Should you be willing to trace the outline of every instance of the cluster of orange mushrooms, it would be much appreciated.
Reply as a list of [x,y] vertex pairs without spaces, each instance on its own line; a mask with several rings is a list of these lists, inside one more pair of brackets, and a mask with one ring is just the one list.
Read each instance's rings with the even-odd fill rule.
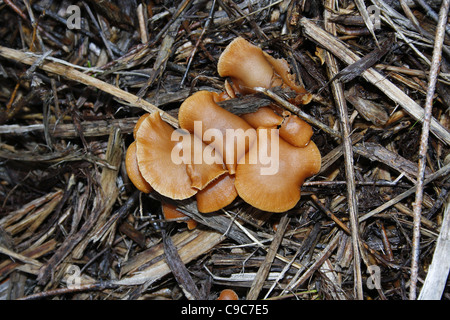
[[[321,156],[317,147],[311,139],[313,132],[311,126],[297,116],[274,105],[261,108],[255,112],[238,116],[220,107],[217,102],[256,92],[254,88],[288,87],[297,93],[294,104],[307,104],[312,96],[302,87],[297,85],[288,65],[284,59],[276,59],[244,39],[240,37],[232,41],[221,55],[218,64],[218,72],[221,77],[226,77],[224,92],[220,93],[199,90],[181,104],[178,115],[180,128],[175,129],[162,119],[159,113],[145,114],[138,121],[134,130],[134,142],[129,146],[126,156],[126,170],[131,181],[141,192],[148,193],[154,190],[165,197],[180,200],[195,196],[199,212],[206,213],[217,211],[231,203],[238,196],[250,205],[264,211],[275,212],[284,212],[294,207],[300,198],[300,188],[305,179],[318,173],[321,165]],[[242,133],[249,129],[258,131],[263,128],[274,129],[278,135],[279,144],[278,171],[271,175],[262,175],[260,169],[266,165],[261,162],[251,163],[246,159],[254,148],[268,148],[257,135],[252,139],[245,139],[245,152],[238,153],[233,139],[227,139],[226,130],[231,129]],[[174,151],[181,148],[179,141],[171,141],[174,129],[195,143],[201,143],[202,152],[210,151],[220,158],[212,164],[191,162],[175,163],[171,158]],[[221,143],[206,140],[204,137],[195,135],[194,124],[201,120],[202,132],[212,129],[220,131],[225,137]],[[226,152],[230,147],[236,151],[233,156],[227,157]],[[175,209],[166,206],[165,211]],[[196,156],[193,150],[190,159]],[[270,143],[270,137],[263,142]]]

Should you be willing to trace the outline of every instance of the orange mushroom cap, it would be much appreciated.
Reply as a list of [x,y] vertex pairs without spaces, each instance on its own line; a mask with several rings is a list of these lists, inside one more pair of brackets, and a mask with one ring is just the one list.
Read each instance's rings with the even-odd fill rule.
[[[303,148],[295,147],[280,138],[270,130],[262,131],[263,128],[258,128],[258,141],[250,149],[243,159],[237,164],[235,185],[237,192],[242,199],[251,205],[263,211],[276,212],[284,212],[294,207],[299,200],[301,195],[300,188],[306,178],[319,172],[321,165],[321,156],[319,151],[314,142],[310,141],[308,145]],[[268,164],[263,164],[259,155],[257,161],[252,163],[250,156],[253,154],[261,155],[261,150],[266,150],[266,154],[271,156],[272,163]],[[278,158],[272,148],[275,144],[271,143],[278,143]],[[263,173],[263,169],[270,169],[271,166],[275,168],[271,173]],[[261,139],[265,134],[267,139]]]
[[[198,91],[184,101],[180,107],[178,116],[180,127],[196,135],[203,140],[203,142],[211,146],[223,156],[223,160],[230,174],[234,174],[236,165],[238,161],[247,151],[254,140],[254,136],[248,135],[248,130],[254,130],[247,122],[236,115],[220,107],[216,102],[221,99],[218,93],[206,91]],[[207,132],[212,133],[212,137],[213,141],[205,141],[204,136]],[[243,148],[239,149],[235,141],[245,141]],[[227,130],[234,133],[234,137],[227,139]],[[198,120],[199,128],[194,126]],[[215,139],[216,135],[220,135],[220,139]],[[231,155],[228,151],[233,150]]]
[[234,85],[226,87],[227,92],[232,96],[232,91],[243,94],[254,93],[253,87],[262,87],[268,89],[272,87],[283,86],[288,86],[299,94],[300,98],[296,98],[296,102],[306,104],[311,100],[312,96],[302,87],[295,83],[295,76],[290,73],[290,69],[288,63],[283,59],[276,59],[241,37],[238,37],[229,44],[220,56],[217,67],[219,75],[223,77],[230,77]]
[[150,114],[151,113],[146,113],[144,114],[140,117],[136,123],[133,131],[133,136],[135,140],[136,138],[136,134],[139,128],[142,123]]
[[[173,205],[166,203],[162,203],[162,209],[165,219],[168,220],[183,218],[184,218],[188,217],[183,213],[177,210],[177,207]],[[194,229],[197,225],[196,221],[192,219],[186,219],[186,220],[182,222],[186,222],[188,229],[190,230]],[[179,222],[181,221],[176,221]]]
[[[138,165],[136,153],[136,141],[133,141],[128,148],[126,154],[125,161],[126,169],[128,176],[135,187],[142,192],[149,193],[153,190],[148,182],[144,178],[140,172]],[[136,140],[136,133],[141,124],[150,113],[146,113],[139,118],[135,126],[133,132],[133,136]]]
[[150,185],[143,177],[139,169],[136,154],[136,141],[133,141],[128,148],[126,154],[125,161],[126,169],[128,176],[135,187],[139,190],[145,193],[149,193],[153,190]]
[[303,120],[288,111],[282,111],[282,116],[278,115],[271,107],[263,107],[255,112],[242,115],[242,118],[255,128],[262,127],[268,128],[276,126],[279,127],[279,136],[294,146],[301,147],[305,147],[309,142],[313,134],[313,131],[311,126]]
[[[196,189],[202,190],[219,177],[228,172],[223,165],[223,160],[221,155],[215,153],[211,146],[204,144],[199,137],[192,134],[188,134],[191,140],[190,146],[191,152],[191,157],[189,162],[186,166],[186,170],[191,180],[191,186]],[[213,163],[207,163],[203,157],[205,154],[212,155]]]
[[191,187],[191,181],[186,171],[186,166],[173,163],[171,158],[173,149],[177,147],[177,143],[171,140],[172,134],[174,130],[171,126],[162,120],[159,113],[155,112],[144,119],[140,125],[136,133],[137,151],[136,151],[139,168],[142,175],[147,182],[159,193],[173,199],[186,199],[196,194],[197,190]]
[[235,292],[234,290],[229,289],[225,289],[221,291],[217,300],[239,300],[238,296]]
[[[220,164],[210,165],[202,164],[190,166],[187,171],[187,163],[184,157],[183,141],[177,141],[173,136],[174,130],[170,125],[163,121],[158,113],[153,113],[142,121],[136,133],[136,151],[138,166],[143,178],[149,183],[151,187],[159,193],[167,197],[180,200],[188,198],[196,194],[198,188],[204,188],[206,185],[217,177],[226,172]],[[192,142],[192,136],[187,132],[183,132],[177,131],[180,135],[184,135],[186,141]],[[177,152],[182,154],[180,157],[180,163],[173,160]],[[191,153],[194,148],[190,148],[187,159],[191,161],[192,154]],[[203,143],[200,152],[204,148]]]
[[[204,188],[207,184],[226,172],[220,164],[215,163],[211,165],[204,163],[195,164],[195,152],[203,152],[206,145],[198,141],[200,147],[198,151],[194,146],[194,142],[195,138],[188,131],[177,131],[178,137],[182,137],[181,141],[176,139],[177,135],[173,135],[175,130],[168,124],[162,120],[160,114],[155,112],[143,120],[139,125],[136,135],[137,146],[136,152],[139,169],[145,180],[158,192],[164,196],[179,200],[186,199],[196,194],[198,189]],[[183,142],[189,142],[187,153],[189,153],[188,163],[185,157],[185,152]],[[173,158],[177,155],[177,150],[180,163]]]
[[206,188],[200,191],[196,194],[197,206],[199,212],[206,213],[217,211],[225,207],[234,201],[237,196],[237,192],[234,185],[235,177],[227,174],[221,176],[208,185]]
[[276,76],[270,63],[266,58],[260,48],[251,44],[240,36],[231,42],[224,50],[219,59],[217,68],[218,72],[221,77],[230,77],[237,92],[243,94],[254,93],[253,87],[261,87],[268,88],[282,85],[282,79]]
[[253,127],[255,128],[262,127],[268,128],[281,126],[282,122],[283,122],[283,118],[277,114],[275,112],[272,108],[268,107],[261,107],[256,111],[251,113],[243,114],[241,117]]
[[282,124],[279,129],[279,133],[282,138],[294,146],[301,147],[305,147],[309,142],[313,134],[313,130],[311,125],[306,122],[298,117],[298,116],[287,111],[283,111],[284,120]]

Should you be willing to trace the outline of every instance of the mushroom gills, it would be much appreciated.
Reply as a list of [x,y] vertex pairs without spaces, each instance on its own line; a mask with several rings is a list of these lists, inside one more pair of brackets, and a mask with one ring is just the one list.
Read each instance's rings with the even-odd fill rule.
[[[226,172],[220,164],[197,166],[199,167],[191,167],[190,174],[199,179],[194,181],[194,186],[190,176],[187,171],[187,162],[192,154],[190,149],[188,153],[183,150],[183,143],[173,138],[181,133],[177,131],[161,119],[159,113],[153,113],[142,121],[136,133],[136,153],[138,166],[143,178],[148,182],[153,189],[162,195],[172,199],[181,200],[191,197],[197,193],[198,189],[206,187],[207,183]],[[191,141],[190,133],[184,132],[185,137],[185,141]],[[197,177],[202,174],[207,176],[206,181]],[[188,154],[187,158],[183,157]]]

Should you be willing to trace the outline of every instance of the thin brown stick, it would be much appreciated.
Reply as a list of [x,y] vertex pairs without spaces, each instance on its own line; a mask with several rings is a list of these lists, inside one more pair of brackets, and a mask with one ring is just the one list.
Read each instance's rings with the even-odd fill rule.
[[326,247],[319,253],[316,260],[303,274],[295,283],[289,286],[289,289],[293,289],[303,284],[306,280],[310,278],[313,273],[323,264],[325,260],[329,258],[331,254],[337,246],[340,239],[342,237],[343,231],[339,231],[330,241]]
[[9,0],[4,0],[5,4],[7,5],[17,13],[20,17],[26,21],[27,21],[27,17],[26,16],[20,8],[16,6],[13,2]]
[[[70,80],[78,82],[88,86],[91,86],[114,96],[126,102],[132,106],[141,108],[150,113],[159,112],[162,118],[174,127],[178,127],[178,123],[177,119],[168,114],[154,105],[143,99],[138,98],[137,96],[108,83],[89,75],[76,70],[74,68],[53,62],[44,61],[39,67],[41,69],[64,77]],[[38,56],[5,47],[0,46],[0,56],[15,61],[29,65],[33,65],[39,58]]]
[[[353,267],[354,268],[355,294],[358,299],[363,300],[362,276],[360,265],[360,244],[358,222],[358,208],[356,194],[353,153],[352,147],[352,143],[350,139],[350,127],[347,107],[342,84],[339,80],[334,80],[331,84],[340,120],[340,127],[341,129],[347,186],[347,197],[353,249],[354,256]],[[339,71],[336,59],[332,56],[330,52],[327,52],[326,59],[330,78],[333,78]],[[325,11],[325,28],[333,34],[336,34],[335,24],[328,21],[327,17],[329,13]],[[327,7],[335,7],[335,0],[326,0]]]
[[250,290],[247,296],[247,300],[256,300],[261,290],[268,275],[273,261],[277,253],[278,248],[281,243],[285,231],[288,224],[290,220],[288,215],[284,215],[281,219],[278,227],[277,232],[269,248],[266,256],[264,261],[258,271],[253,282]]
[[417,287],[419,264],[420,242],[420,227],[422,207],[426,158],[432,110],[433,98],[436,86],[437,78],[439,72],[442,53],[442,47],[445,34],[445,28],[450,4],[450,0],[443,0],[440,11],[433,52],[430,71],[430,75],[425,104],[424,118],[420,143],[417,180],[415,199],[413,210],[414,213],[413,228],[412,257],[411,266],[410,291],[409,300],[415,300],[417,296]]
[[[362,222],[375,215],[382,212],[388,208],[392,206],[415,193],[416,187],[414,186],[389,201],[365,214],[359,218],[359,222]],[[445,176],[450,173],[450,164],[449,164],[440,169],[434,173],[429,175],[424,181],[424,185],[426,185],[437,179]]]
[[342,229],[349,235],[351,235],[351,231],[347,226],[346,224],[345,224],[337,217],[327,208],[325,207],[315,194],[312,194],[310,197],[319,208],[332,220]]
[[315,118],[302,111],[300,108],[292,104],[275,93],[271,90],[265,88],[259,87],[252,88],[253,89],[266,95],[278,103],[284,108],[292,112],[307,122],[316,127],[336,138],[341,138],[340,133],[324,124],[319,121]]
[[164,251],[165,260],[175,278],[185,294],[186,297],[190,300],[199,300],[203,298],[195,283],[190,274],[187,268],[183,262],[173,242],[166,229],[162,230],[162,235]]

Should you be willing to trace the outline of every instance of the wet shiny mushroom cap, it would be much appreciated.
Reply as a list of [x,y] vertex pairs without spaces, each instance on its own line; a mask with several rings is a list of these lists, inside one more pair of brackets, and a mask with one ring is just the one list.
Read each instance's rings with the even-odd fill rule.
[[279,130],[280,137],[294,146],[301,147],[305,147],[309,142],[313,134],[313,131],[311,126],[303,120],[288,111],[281,111],[281,115],[277,114],[271,107],[262,107],[255,112],[242,115],[241,117],[247,122],[255,128],[262,127],[272,127],[276,126]]
[[130,144],[127,150],[125,160],[126,169],[128,177],[136,188],[142,192],[149,193],[153,190],[148,182],[145,180],[140,171],[138,165],[136,153],[136,140]]
[[[179,200],[186,199],[196,194],[199,188],[204,188],[207,184],[226,172],[220,164],[208,165],[204,163],[194,164],[190,166],[188,171],[187,167],[192,161],[192,148],[185,151],[184,146],[184,142],[192,142],[192,136],[189,132],[178,130],[174,133],[175,129],[161,119],[159,113],[153,113],[145,118],[140,125],[136,133],[136,153],[139,170],[144,178],[154,190],[163,195],[170,198]],[[204,147],[203,143],[200,152]]]
[[174,130],[171,126],[162,120],[159,113],[155,112],[144,119],[140,125],[136,133],[137,158],[140,171],[145,180],[151,185],[153,189],[162,195],[174,199],[186,199],[196,194],[197,190],[191,187],[191,181],[186,171],[186,166],[174,163],[172,160],[172,151],[178,147],[177,143],[171,140],[172,134]]
[[231,289],[225,289],[221,291],[217,300],[239,300],[239,298],[235,291]]
[[[230,174],[234,174],[236,164],[249,148],[254,141],[253,128],[244,120],[230,112],[220,107],[217,103],[221,97],[216,93],[207,91],[198,91],[184,101],[180,107],[178,116],[180,127],[194,134],[201,138],[203,142],[209,145],[222,155],[223,160]],[[238,146],[237,141],[242,141],[242,148]]]
[[137,121],[133,130],[133,138],[136,139],[136,135],[139,128],[142,123],[150,114],[151,113],[147,113],[143,114],[143,115],[139,117],[138,121]]
[[282,78],[276,75],[272,66],[265,56],[262,50],[241,37],[238,37],[229,44],[221,55],[219,59],[217,68],[218,72],[221,77],[230,77],[237,92],[243,94],[254,93],[253,87],[259,87],[268,88],[282,85]]
[[[246,202],[254,207],[264,211],[275,212],[283,212],[293,208],[300,199],[301,194],[300,188],[306,178],[310,177],[319,172],[321,165],[321,156],[319,151],[314,142],[310,141],[306,147],[301,148],[293,146],[279,137],[277,134],[270,130],[262,131],[265,127],[258,129],[258,141],[253,145],[249,151],[237,166],[235,186],[240,197]],[[261,152],[270,156],[271,162],[267,163],[259,156],[256,163],[252,163],[251,158],[251,154],[258,154]],[[276,154],[273,142],[278,144],[278,155]],[[262,138],[266,135],[265,139]]]
[[237,196],[237,192],[234,185],[235,177],[229,174],[225,174],[216,179],[205,188],[196,194],[197,207],[200,212],[205,213],[209,213],[217,211],[225,207],[230,204],[235,200]]
[[220,76],[230,78],[233,84],[227,83],[226,89],[231,98],[237,94],[247,94],[256,92],[253,88],[260,87],[268,89],[276,86],[288,87],[299,94],[295,100],[296,104],[308,104],[313,97],[301,86],[296,84],[295,77],[290,71],[289,64],[283,59],[277,59],[265,52],[260,48],[252,44],[243,38],[239,37],[231,42],[225,49],[221,55],[218,62],[218,72]]

